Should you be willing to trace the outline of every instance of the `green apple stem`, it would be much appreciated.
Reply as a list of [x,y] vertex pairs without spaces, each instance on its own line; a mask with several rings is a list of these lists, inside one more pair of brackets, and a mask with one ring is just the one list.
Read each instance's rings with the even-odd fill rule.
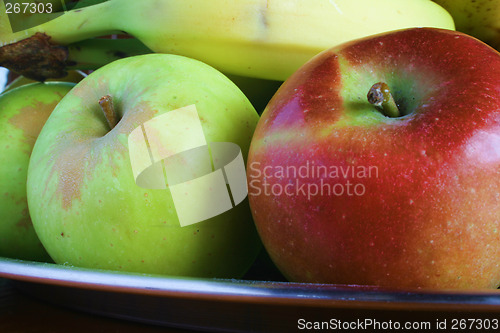
[[105,95],[99,99],[99,104],[110,127],[112,129],[115,127],[118,121],[116,112],[113,105],[112,97],[109,95]]
[[378,82],[373,85],[370,89],[367,95],[368,102],[379,108],[385,116],[394,118],[401,116],[400,111],[391,93],[389,86],[384,82]]

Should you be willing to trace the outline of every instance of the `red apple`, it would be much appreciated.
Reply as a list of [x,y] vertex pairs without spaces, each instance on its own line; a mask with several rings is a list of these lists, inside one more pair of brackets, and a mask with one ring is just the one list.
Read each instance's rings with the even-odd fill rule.
[[[500,280],[500,54],[489,46],[467,35],[453,31],[428,28],[417,28],[391,32],[354,41],[326,51],[313,58],[284,83],[265,110],[256,129],[249,154],[247,172],[251,208],[260,235],[272,259],[287,278],[293,281],[326,283],[378,285],[399,288],[497,288]],[[383,95],[383,89],[377,83],[387,84],[389,90]]]

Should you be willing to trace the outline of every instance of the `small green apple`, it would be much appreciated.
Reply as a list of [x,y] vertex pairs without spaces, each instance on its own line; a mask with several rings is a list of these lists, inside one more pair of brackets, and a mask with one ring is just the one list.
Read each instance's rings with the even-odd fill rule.
[[46,261],[50,259],[37,237],[30,218],[28,210],[26,192],[27,173],[30,156],[36,139],[39,133],[50,114],[60,100],[75,85],[71,83],[56,82],[51,83],[36,83],[23,86],[0,95],[0,225],[0,256],[12,257],[20,259]]
[[[203,136],[207,142],[228,142],[238,145],[245,159],[259,116],[243,93],[227,77],[204,63],[184,57],[164,54],[151,54],[122,59],[102,67],[85,78],[62,100],[45,125],[34,148],[28,174],[28,201],[35,229],[48,252],[56,263],[67,263],[75,266],[171,275],[205,277],[241,277],[254,261],[261,247],[261,243],[252,220],[247,199],[224,213],[195,224],[181,226],[171,187],[164,189],[146,188],[137,185],[131,158],[130,136],[147,123],[190,105],[196,107]],[[187,123],[176,123],[179,136],[166,143],[176,149],[181,146],[191,145],[196,138],[186,135],[191,125]],[[207,205],[210,195],[188,203],[191,211],[198,211]]]
[[[72,82],[77,83],[87,76],[84,72],[77,70],[70,70],[66,76],[62,78],[52,79],[48,79],[44,82],[50,82],[54,81],[63,82]],[[36,83],[37,81],[27,78],[23,76],[19,76],[6,86],[3,92],[6,92],[18,87],[31,83]]]

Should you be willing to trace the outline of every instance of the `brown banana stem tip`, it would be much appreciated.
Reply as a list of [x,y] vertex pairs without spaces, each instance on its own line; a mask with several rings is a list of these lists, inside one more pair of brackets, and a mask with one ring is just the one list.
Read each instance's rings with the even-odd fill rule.
[[17,42],[0,47],[0,66],[6,67],[10,70],[28,78],[39,81],[43,81],[48,78],[62,78],[68,74],[65,69],[67,65],[66,61],[68,57],[68,49],[64,46],[49,43],[51,37],[43,33],[37,32],[35,35]]

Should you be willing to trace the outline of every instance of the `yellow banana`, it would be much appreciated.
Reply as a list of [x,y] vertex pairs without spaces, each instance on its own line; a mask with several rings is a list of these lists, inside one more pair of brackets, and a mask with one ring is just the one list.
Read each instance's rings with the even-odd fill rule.
[[31,36],[38,32],[43,32],[50,36],[52,42],[63,45],[102,35],[125,32],[136,37],[154,52],[179,54],[201,60],[227,73],[276,80],[284,80],[306,61],[323,50],[353,39],[387,31],[412,27],[433,27],[454,29],[454,24],[450,15],[441,7],[429,0],[224,0],[110,0],[103,3],[71,11],[39,26],[16,33],[0,35],[0,45],[10,44]]
[[500,0],[433,0],[450,12],[455,22],[457,30],[466,33],[479,39],[489,44],[500,51]]

